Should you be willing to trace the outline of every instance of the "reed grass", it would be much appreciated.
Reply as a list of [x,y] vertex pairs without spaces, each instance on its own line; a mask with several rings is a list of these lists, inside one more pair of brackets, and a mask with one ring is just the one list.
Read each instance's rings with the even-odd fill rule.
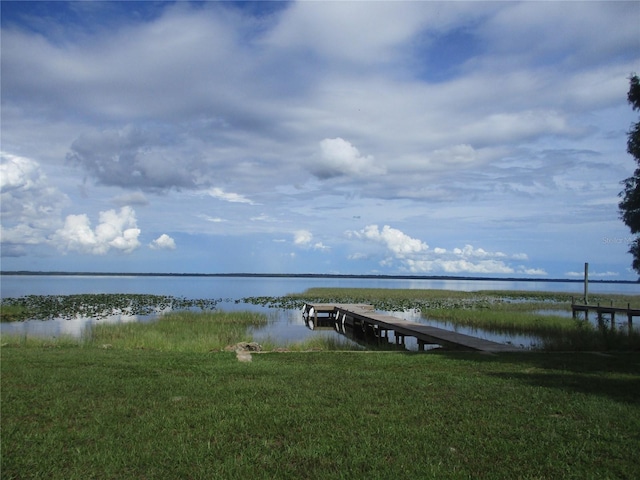
[[514,309],[504,307],[488,309],[428,309],[423,311],[424,317],[443,321],[458,326],[464,326],[483,329],[489,331],[503,333],[513,333],[530,334],[542,336],[555,334],[573,330],[577,328],[590,328],[590,325],[583,322],[577,322],[573,319],[558,315],[536,314],[536,306],[528,306],[532,311],[524,309],[525,305],[519,305]]
[[26,319],[31,317],[31,313],[29,309],[25,306],[21,305],[8,305],[0,304],[0,322],[7,322],[22,321]]
[[86,343],[81,339],[68,335],[63,335],[51,338],[35,336],[10,334],[3,334],[0,340],[0,345],[3,347],[21,347],[30,348],[53,349],[81,347]]
[[[285,297],[303,302],[370,303],[377,308],[384,310],[397,310],[417,308],[460,308],[473,306],[488,307],[505,303],[516,305],[520,303],[542,303],[546,305],[559,304],[569,308],[573,299],[577,303],[581,300],[581,295],[577,293],[553,292],[540,292],[497,290],[465,291],[425,289],[348,288],[318,287],[307,289],[304,293],[292,294]],[[631,308],[640,308],[640,295],[606,294],[592,294],[589,298],[589,303],[607,305],[612,304],[622,306],[630,304]],[[267,297],[263,297],[263,304],[268,304]]]
[[168,313],[155,322],[136,322],[121,324],[100,324],[93,327],[85,339],[89,346],[108,346],[114,348],[160,350],[158,351],[203,352],[219,350],[242,341],[252,341],[250,327],[267,325],[268,319],[264,314],[252,312],[201,312],[184,311]]
[[284,341],[268,338],[259,341],[264,351],[284,351],[297,352],[320,351],[362,351],[366,348],[354,342],[345,337],[340,337],[333,335],[324,335],[319,333],[311,337],[297,341]]

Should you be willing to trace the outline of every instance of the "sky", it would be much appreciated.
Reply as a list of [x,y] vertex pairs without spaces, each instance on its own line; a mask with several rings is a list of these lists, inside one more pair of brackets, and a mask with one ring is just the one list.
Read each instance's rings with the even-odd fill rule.
[[638,117],[627,102],[630,75],[640,72],[640,2],[497,2],[365,1],[245,2],[1,1],[1,270],[116,272],[381,274],[581,279],[587,261],[591,279],[637,280],[628,249],[633,238],[619,216],[621,181],[632,175],[636,164],[626,150],[627,132]]

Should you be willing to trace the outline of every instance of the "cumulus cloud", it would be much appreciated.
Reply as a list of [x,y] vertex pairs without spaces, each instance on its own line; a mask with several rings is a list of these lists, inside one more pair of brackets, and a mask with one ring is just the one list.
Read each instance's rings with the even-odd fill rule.
[[299,230],[295,232],[294,233],[294,244],[300,246],[304,246],[308,245],[311,241],[313,237],[312,233],[310,231],[306,230]]
[[307,230],[299,230],[294,233],[294,237],[293,241],[296,246],[304,248],[311,248],[315,250],[320,250],[322,251],[331,249],[327,246],[326,246],[321,242],[317,242],[313,243],[313,236],[311,232]]
[[[411,237],[400,230],[386,225],[381,229],[376,225],[369,225],[358,231],[347,231],[347,237],[361,239],[384,246],[383,258],[380,262],[381,266],[391,267],[397,263],[399,267],[411,273],[430,273],[437,272],[449,274],[460,274],[464,273],[481,274],[503,274],[522,273],[534,275],[540,275],[547,274],[543,270],[521,267],[517,269],[509,264],[509,260],[521,260],[526,258],[526,254],[518,253],[511,255],[498,251],[493,252],[467,244],[462,247],[456,247],[450,250],[440,247],[430,249],[426,243],[419,239]],[[349,259],[367,258],[365,254],[360,253],[350,254]]]
[[368,225],[363,230],[352,233],[357,237],[383,244],[389,250],[398,258],[403,258],[411,255],[415,255],[427,251],[429,247],[426,243],[411,237],[399,230],[386,225],[380,230],[378,225]]
[[140,246],[139,237],[141,231],[137,227],[137,222],[134,210],[129,206],[121,208],[119,212],[112,210],[100,212],[99,217],[99,224],[93,230],[87,214],[73,215],[67,216],[63,227],[55,232],[52,241],[61,251],[74,251],[98,255],[104,255],[112,249],[124,253],[131,253]]
[[176,250],[176,244],[173,238],[166,234],[162,234],[156,239],[152,241],[149,245],[150,248],[157,250]]
[[339,137],[335,138],[326,138],[320,142],[320,146],[321,154],[319,160],[315,162],[312,168],[313,173],[319,178],[324,179],[343,175],[350,176],[367,176],[384,174],[386,170],[382,167],[375,164],[372,156],[363,156],[356,147],[349,142]]
[[2,255],[9,256],[19,256],[26,253],[25,246],[43,244],[47,242],[47,236],[59,227],[61,210],[69,201],[68,197],[50,184],[39,163],[31,159],[10,154],[6,152],[0,152],[0,206],[2,222],[0,226],[0,240],[2,244]]

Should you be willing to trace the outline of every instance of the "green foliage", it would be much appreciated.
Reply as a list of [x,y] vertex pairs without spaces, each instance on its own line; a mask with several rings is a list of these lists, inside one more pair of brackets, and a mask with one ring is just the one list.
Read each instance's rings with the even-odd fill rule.
[[640,359],[639,355],[550,354],[515,354],[491,356],[472,354],[287,353],[254,355],[252,363],[239,363],[233,353],[203,354],[128,350],[1,348],[2,479],[54,478],[75,479],[165,478],[286,479],[434,478],[563,479],[637,478],[637,453],[640,448]]
[[[640,237],[636,236],[640,233],[640,121],[633,124],[628,133],[627,151],[634,159],[638,166],[633,175],[622,182],[624,189],[620,194],[622,198],[619,204],[619,210],[623,221],[630,229],[631,233],[636,235],[635,239],[631,244],[629,252],[633,257],[632,266],[636,272],[640,273]],[[630,79],[630,88],[628,94],[628,101],[634,110],[640,110],[640,80],[637,75],[633,75]]]
[[[567,318],[572,298],[570,294],[553,292],[489,291],[470,292],[439,290],[342,288],[312,288],[303,293],[281,297],[251,297],[238,300],[270,307],[297,309],[307,302],[328,303],[371,303],[376,309],[391,312],[419,310],[425,319],[443,321],[456,326],[464,326],[504,334],[523,334],[539,338],[538,347],[550,350],[640,350],[640,333],[595,329],[588,323]],[[269,317],[259,313],[210,311],[216,300],[191,300],[145,295],[72,295],[68,296],[31,296],[18,299],[5,299],[2,305],[3,313],[15,311],[14,318],[49,316],[70,316],[83,314],[98,316],[122,310],[133,313],[148,313],[171,307],[174,311],[160,316],[160,321],[94,325],[82,340],[68,338],[49,339],[3,336],[3,342],[15,345],[37,345],[55,347],[67,345],[172,351],[207,352],[252,339],[252,330],[268,323]],[[300,342],[283,342],[272,339],[263,342],[266,349],[309,350],[358,350],[363,347],[340,337],[316,334],[313,338]],[[592,295],[592,302],[640,308],[640,295]],[[558,310],[559,315],[540,314],[541,310]],[[367,349],[377,349],[372,344]]]
[[376,309],[386,311],[396,311],[432,308],[469,308],[473,306],[479,308],[486,308],[504,302],[517,302],[538,299],[542,301],[571,302],[571,294],[547,292],[493,291],[482,291],[472,292],[445,290],[399,289],[365,288],[311,288],[300,294],[293,294],[283,297],[251,297],[243,298],[242,302],[277,308],[286,308],[291,309],[300,308],[306,303],[363,303],[373,305]]
[[30,310],[26,306],[20,305],[8,305],[0,304],[0,322],[8,322],[21,321],[29,318],[32,316]]
[[198,352],[207,352],[219,350],[242,341],[251,341],[250,327],[263,326],[269,321],[266,315],[252,312],[191,312],[187,311],[163,315],[158,322],[134,322],[122,324],[100,324],[94,326],[87,340],[90,345],[97,346],[107,345],[111,348],[140,349],[167,351]]

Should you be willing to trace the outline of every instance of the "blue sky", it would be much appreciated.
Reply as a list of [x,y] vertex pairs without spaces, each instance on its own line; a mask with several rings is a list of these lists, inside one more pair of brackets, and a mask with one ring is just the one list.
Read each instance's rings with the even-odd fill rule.
[[2,269],[131,272],[412,274],[576,278],[589,261],[591,279],[636,280],[627,251],[632,237],[617,213],[621,181],[632,174],[635,164],[626,151],[626,133],[637,116],[626,102],[629,75],[640,71],[640,2],[1,2]]

